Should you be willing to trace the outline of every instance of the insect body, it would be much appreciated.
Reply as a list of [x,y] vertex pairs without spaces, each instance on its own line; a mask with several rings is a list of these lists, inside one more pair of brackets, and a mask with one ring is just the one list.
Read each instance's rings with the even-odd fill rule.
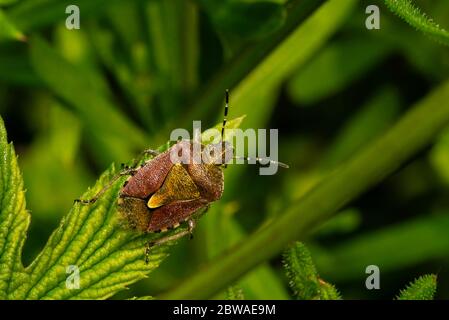
[[[223,162],[216,158],[209,157],[210,161],[206,163],[194,163],[193,156],[194,142],[183,140],[146,163],[129,177],[121,191],[118,202],[122,211],[135,219],[135,227],[141,231],[150,232],[160,232],[176,227],[182,222],[190,219],[192,215],[212,202],[220,199],[223,192],[224,181],[222,168]],[[217,155],[226,157],[225,152],[232,154],[232,147],[227,143],[223,143],[223,154]],[[178,162],[172,160],[172,155],[186,152],[187,156],[181,156]],[[199,149],[203,152],[211,149],[201,145]],[[213,148],[214,152],[219,148]]]
[[153,233],[162,232],[178,227],[183,222],[188,222],[188,229],[166,237],[148,243],[146,252],[147,262],[150,248],[170,240],[175,240],[188,234],[192,235],[196,219],[208,208],[209,204],[220,199],[224,188],[223,167],[234,158],[232,145],[223,140],[228,104],[228,92],[226,92],[226,102],[225,115],[221,133],[222,139],[219,143],[206,146],[198,142],[187,140],[179,141],[165,152],[161,153],[151,150],[145,151],[156,156],[137,168],[127,168],[114,177],[110,183],[101,190],[91,200],[74,200],[85,204],[94,203],[120,176],[130,175],[120,192],[118,202],[119,210],[126,218],[134,228],[140,231]]

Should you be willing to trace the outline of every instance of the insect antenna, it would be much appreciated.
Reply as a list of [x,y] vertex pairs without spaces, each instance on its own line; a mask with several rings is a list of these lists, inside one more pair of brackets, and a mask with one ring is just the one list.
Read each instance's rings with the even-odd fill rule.
[[225,104],[224,115],[222,127],[221,134],[221,139],[223,142],[224,138],[225,127],[226,125],[228,112],[229,104],[229,91],[230,90],[226,89],[225,94]]
[[248,161],[255,160],[255,161],[260,163],[263,162],[268,162],[272,164],[276,164],[280,166],[281,167],[289,169],[288,168],[290,167],[286,164],[278,161],[271,160],[268,158],[267,158],[255,157],[257,158],[239,156],[235,156],[234,159],[242,159]]

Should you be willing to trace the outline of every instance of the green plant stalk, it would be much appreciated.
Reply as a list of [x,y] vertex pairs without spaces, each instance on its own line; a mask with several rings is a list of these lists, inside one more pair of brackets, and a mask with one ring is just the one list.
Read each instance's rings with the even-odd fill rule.
[[[246,46],[232,59],[228,63],[224,65],[220,72],[200,90],[200,94],[189,109],[188,114],[183,118],[188,119],[183,123],[183,127],[190,127],[190,119],[204,119],[205,115],[203,114],[204,110],[217,110],[216,107],[222,101],[225,90],[235,86],[252,70],[263,61],[263,59],[267,56],[300,25],[317,9],[327,0],[297,0],[291,2],[288,7],[288,15],[284,26],[277,32],[260,43]],[[217,112],[212,112],[215,117]]]
[[400,300],[433,300],[437,289],[437,276],[434,274],[427,274],[416,279],[412,282],[403,290],[402,289],[397,299]]
[[161,299],[202,299],[207,298],[234,282],[241,276],[259,264],[279,254],[291,241],[303,239],[308,233],[335,213],[350,201],[354,199],[397,169],[421,149],[432,142],[435,137],[449,122],[449,80],[421,101],[413,108],[394,126],[382,136],[348,161],[344,163],[331,173],[301,199],[290,205],[285,214],[280,214],[278,219],[266,224],[244,241],[231,248],[221,256],[185,280],[170,291],[160,296]]
[[400,17],[410,25],[436,41],[442,44],[449,46],[449,32],[440,27],[440,26],[425,14],[421,12],[419,8],[416,7],[413,1],[409,0],[384,0],[388,8],[393,12]]
[[68,5],[75,4],[80,8],[82,15],[86,17],[90,14],[94,14],[100,12],[107,6],[111,5],[120,1],[121,0],[80,0],[76,1],[64,0],[35,0],[33,1],[22,1],[11,7],[7,12],[13,22],[24,32],[36,31],[53,23],[63,21],[65,21],[60,19],[65,19],[65,10]]

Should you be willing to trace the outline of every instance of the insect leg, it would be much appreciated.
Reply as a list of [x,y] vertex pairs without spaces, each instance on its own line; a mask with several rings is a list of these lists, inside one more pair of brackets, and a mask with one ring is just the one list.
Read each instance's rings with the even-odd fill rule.
[[224,138],[225,128],[227,120],[228,111],[229,105],[229,91],[230,90],[226,89],[225,94],[225,106],[224,115],[221,132],[221,136],[222,142]]
[[145,155],[150,155],[154,157],[158,156],[161,153],[157,151],[152,149],[147,149],[143,151],[139,154],[139,155],[133,162],[131,166],[127,166],[123,164],[122,165],[125,169],[132,168],[136,168],[139,164],[142,159]]
[[194,219],[189,219],[188,222],[188,231],[190,234],[190,239],[193,239],[193,230],[195,229],[196,225],[196,223]]
[[112,178],[107,185],[106,185],[99,191],[90,199],[75,199],[74,202],[77,203],[86,204],[90,204],[96,202],[120,177],[134,174],[138,170],[132,169],[127,169],[122,171]]
[[288,168],[290,167],[286,164],[278,161],[271,160],[267,158],[256,157],[254,158],[251,157],[235,156],[234,159],[240,159],[248,161],[252,161],[251,160],[258,162],[260,164],[262,164],[262,162],[266,162],[278,165],[281,167],[289,169]]
[[162,244],[167,242],[176,240],[181,238],[187,235],[190,235],[190,239],[194,238],[193,237],[193,231],[196,227],[196,223],[194,219],[189,219],[188,222],[188,229],[177,233],[173,235],[164,237],[151,241],[150,241],[146,244],[145,255],[145,263],[148,264],[149,262],[149,255],[151,248],[162,245]]
[[141,153],[142,157],[144,155],[149,155],[147,154],[154,156],[154,157],[160,154],[161,153],[156,150],[151,149],[147,149],[145,150]]

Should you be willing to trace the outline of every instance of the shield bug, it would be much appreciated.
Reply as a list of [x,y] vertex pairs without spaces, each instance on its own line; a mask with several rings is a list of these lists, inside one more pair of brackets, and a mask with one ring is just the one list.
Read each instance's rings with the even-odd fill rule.
[[[226,89],[224,117],[221,132],[221,141],[216,144],[205,145],[191,140],[181,140],[167,150],[162,153],[152,150],[147,150],[143,152],[155,156],[140,166],[134,167],[127,167],[116,176],[91,199],[87,200],[78,199],[74,201],[86,204],[93,203],[119,178],[123,176],[129,176],[120,191],[118,202],[118,208],[136,230],[148,233],[157,233],[176,228],[183,223],[187,223],[187,229],[170,236],[163,237],[148,243],[146,247],[146,259],[148,263],[148,254],[151,247],[192,234],[196,224],[196,220],[201,216],[211,203],[220,199],[224,189],[224,183],[223,168],[234,158],[232,145],[224,140],[224,136],[229,105],[229,93]],[[255,158],[256,161],[268,161],[279,165],[288,168],[285,164],[267,159]]]

